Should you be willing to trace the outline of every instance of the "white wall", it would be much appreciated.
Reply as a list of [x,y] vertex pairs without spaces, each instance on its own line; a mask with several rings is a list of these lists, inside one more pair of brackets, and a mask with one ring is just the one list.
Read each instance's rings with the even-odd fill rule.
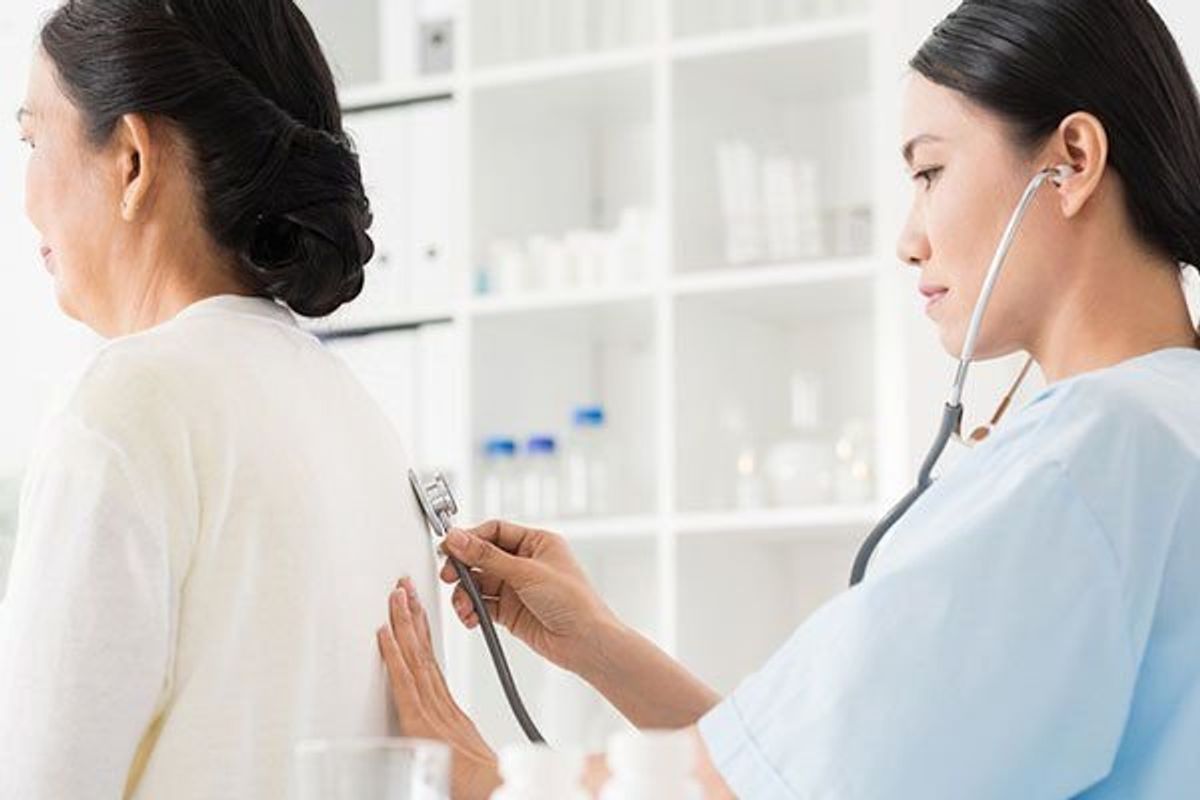
[[50,279],[42,267],[38,253],[39,237],[25,219],[23,208],[24,169],[28,151],[19,140],[12,116],[24,99],[28,65],[35,46],[38,19],[54,4],[41,0],[7,0],[0,8],[0,73],[6,77],[0,84],[0,111],[9,122],[9,136],[0,137],[0,241],[5,244],[0,267],[0,386],[0,478],[20,472],[33,442],[38,421],[52,389],[70,367],[78,361],[92,339],[77,324],[67,321],[57,308]]
[[1200,76],[1200,5],[1193,0],[1157,0],[1153,4],[1174,34],[1194,76]]
[[12,115],[23,102],[29,61],[34,48],[38,20],[51,5],[47,0],[6,0],[0,7],[0,76],[0,113],[10,120],[9,135],[0,138],[0,242],[4,243],[4,256],[0,263],[0,476],[0,593],[2,597],[15,524],[19,483],[46,403],[62,375],[79,362],[91,345],[92,337],[58,313],[51,285],[38,257],[38,237],[23,216],[23,179],[27,150],[19,141]]

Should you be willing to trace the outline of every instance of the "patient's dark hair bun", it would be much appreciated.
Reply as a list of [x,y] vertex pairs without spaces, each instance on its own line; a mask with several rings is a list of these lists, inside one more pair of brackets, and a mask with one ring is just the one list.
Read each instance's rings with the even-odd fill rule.
[[364,265],[372,259],[371,212],[363,187],[358,157],[344,131],[332,73],[307,20],[291,0],[68,0],[49,18],[40,35],[43,48],[55,67],[63,90],[83,114],[92,142],[106,143],[122,115],[137,113],[166,119],[179,131],[187,147],[206,226],[219,245],[236,254],[240,276],[248,288],[281,300],[301,315],[316,317],[327,315],[362,292]]

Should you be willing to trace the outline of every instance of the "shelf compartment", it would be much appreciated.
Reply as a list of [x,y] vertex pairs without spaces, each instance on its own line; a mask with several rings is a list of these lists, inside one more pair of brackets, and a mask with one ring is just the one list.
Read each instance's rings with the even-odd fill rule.
[[673,173],[675,272],[683,273],[734,266],[745,267],[863,257],[875,251],[871,167],[870,36],[853,26],[826,38],[675,62]]
[[676,298],[676,507],[682,512],[765,511],[780,508],[799,510],[839,505],[864,506],[876,502],[874,469],[877,459],[872,435],[875,403],[873,279],[832,283],[758,288]]
[[554,63],[592,56],[600,56],[648,45],[653,39],[653,4],[642,0],[474,0],[471,5],[473,37],[472,64],[476,70],[492,69],[505,64],[522,66],[544,62]]
[[500,88],[532,87],[541,84],[572,78],[597,78],[609,73],[634,68],[649,67],[654,59],[654,50],[641,48],[602,53],[579,55],[483,70],[471,75],[470,86],[477,90]]
[[873,20],[868,16],[848,15],[820,20],[806,20],[722,33],[688,36],[676,39],[670,47],[671,56],[677,60],[703,59],[715,56],[740,54],[787,45],[799,45],[844,37],[848,35],[866,35],[870,30]]
[[296,0],[316,33],[339,86],[358,88],[368,92],[374,87],[438,80],[452,71],[454,67],[458,23],[453,2],[409,2],[402,0]]
[[657,268],[654,256],[659,238],[653,187],[652,70],[634,66],[600,74],[562,78],[540,84],[478,89],[473,95],[471,131],[471,208],[473,235],[471,249],[475,294],[481,297],[525,297],[537,293],[568,293],[574,290],[603,291],[649,285]]
[[708,0],[699,3],[694,0],[672,0],[675,36],[690,44],[693,39],[734,39],[776,35],[794,28],[805,30],[811,28],[818,32],[826,26],[840,24],[847,20],[855,20],[868,11],[870,0]]
[[[659,421],[649,388],[653,383],[656,359],[654,302],[644,300],[573,309],[559,309],[476,319],[472,326],[472,399],[473,441],[480,460],[484,441],[500,436],[523,443],[535,435],[552,435],[558,444],[560,465],[571,447],[572,410],[581,406],[602,405],[606,417],[601,440],[609,480],[602,515],[639,516],[654,512],[656,499],[656,461]],[[520,500],[497,508],[486,488],[482,463],[475,482],[473,516],[534,516]],[[567,480],[560,476],[560,508],[566,508]]]

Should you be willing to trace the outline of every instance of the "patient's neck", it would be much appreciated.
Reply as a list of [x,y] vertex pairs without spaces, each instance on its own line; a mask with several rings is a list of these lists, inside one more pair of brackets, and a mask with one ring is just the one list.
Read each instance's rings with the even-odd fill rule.
[[219,248],[208,234],[195,225],[175,226],[164,225],[146,232],[135,253],[129,254],[128,282],[114,291],[104,336],[121,336],[136,333],[156,326],[171,319],[190,305],[210,297],[227,294],[238,295],[252,294],[238,277],[235,256]]

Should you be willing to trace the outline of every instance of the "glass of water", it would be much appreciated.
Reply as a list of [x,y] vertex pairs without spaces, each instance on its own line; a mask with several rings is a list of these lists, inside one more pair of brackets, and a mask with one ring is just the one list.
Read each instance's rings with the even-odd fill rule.
[[437,742],[415,739],[388,738],[384,739],[311,740],[298,743],[294,755],[292,800],[449,800],[451,752],[447,746]]

